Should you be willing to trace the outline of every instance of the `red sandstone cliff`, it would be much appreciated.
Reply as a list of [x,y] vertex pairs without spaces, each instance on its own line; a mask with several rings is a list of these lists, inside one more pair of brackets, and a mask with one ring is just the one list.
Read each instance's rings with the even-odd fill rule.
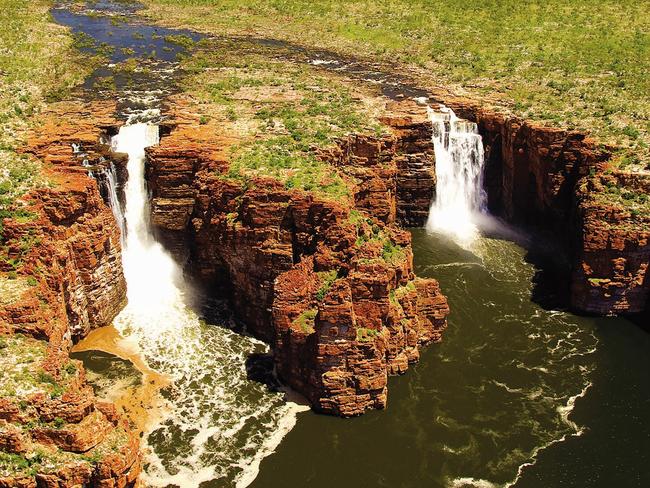
[[[511,222],[548,230],[565,250],[572,268],[564,278],[570,285],[570,305],[577,311],[602,315],[619,314],[634,314],[650,310],[650,279],[647,271],[650,264],[650,248],[648,244],[648,206],[638,206],[637,211],[630,200],[621,199],[621,194],[650,195],[649,176],[628,174],[609,169],[610,152],[582,133],[547,127],[488,109],[476,102],[461,98],[445,97],[442,101],[460,116],[477,123],[485,144],[486,154],[485,184],[491,212]],[[423,155],[429,153],[423,141],[429,124],[423,108],[411,104],[403,126],[409,127],[410,139],[418,148],[416,159],[420,163]],[[412,210],[401,214],[403,223],[423,223],[417,218],[408,218],[415,211],[424,216],[428,208],[425,195],[420,192],[421,198],[411,199]],[[410,104],[402,102],[388,107],[395,115],[385,119],[390,126],[400,128],[400,116]],[[406,182],[398,181],[397,192]],[[620,190],[612,193],[609,189],[614,187]]]
[[44,173],[51,182],[51,186],[37,189],[23,197],[35,218],[24,221],[5,219],[3,239],[7,254],[1,269],[9,276],[15,272],[14,284],[27,283],[13,300],[4,301],[0,307],[0,339],[12,362],[10,373],[4,378],[0,404],[0,449],[6,453],[20,455],[28,466],[16,465],[13,474],[0,478],[0,486],[135,486],[140,469],[139,441],[112,405],[99,402],[86,382],[82,364],[67,358],[72,342],[85,336],[91,329],[109,324],[126,303],[126,289],[121,264],[120,232],[111,211],[102,200],[96,181],[88,176],[79,159],[73,152],[72,143],[81,144],[88,164],[102,164],[107,150],[98,144],[102,129],[117,123],[111,116],[113,106],[96,104],[86,107],[70,107],[47,114],[42,125],[30,141],[28,150],[43,162]]
[[[288,190],[280,182],[266,178],[254,178],[245,184],[221,176],[228,166],[228,149],[236,139],[213,127],[200,127],[196,118],[174,117],[174,129],[159,145],[148,149],[147,179],[152,195],[152,222],[158,234],[179,259],[189,258],[189,268],[205,282],[226,283],[233,308],[252,332],[272,343],[278,372],[284,381],[306,396],[317,410],[344,416],[359,415],[369,408],[385,407],[387,375],[405,372],[409,363],[418,360],[420,346],[439,339],[446,324],[447,304],[435,280],[417,280],[413,274],[409,235],[393,226],[398,206],[396,177],[398,161],[413,155],[431,162],[430,142],[414,148],[396,135],[383,138],[352,137],[321,155],[360,181],[354,194],[354,204],[365,212],[351,212],[350,202],[332,202],[298,190]],[[430,192],[432,179],[429,166],[425,182]],[[410,134],[406,123],[401,130]]]

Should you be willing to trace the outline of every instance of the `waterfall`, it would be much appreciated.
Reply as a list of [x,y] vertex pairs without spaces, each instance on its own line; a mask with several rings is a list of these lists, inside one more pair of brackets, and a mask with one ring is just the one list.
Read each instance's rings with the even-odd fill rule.
[[[71,145],[74,156],[81,160],[81,164],[88,169],[88,175],[95,179],[98,183],[100,187],[100,191],[105,190],[106,197],[115,219],[119,227],[123,245],[126,238],[125,219],[117,193],[117,182],[115,166],[112,161],[109,164],[108,168],[100,167],[98,168],[91,165],[80,143],[72,143]],[[106,162],[106,160],[102,155],[99,159],[100,166]],[[103,143],[101,137],[99,142]]]
[[122,127],[117,135],[112,139],[111,144],[114,151],[127,153],[128,159],[127,166],[129,177],[125,190],[126,202],[125,208],[126,226],[126,236],[122,257],[125,276],[127,283],[128,307],[129,311],[143,317],[147,316],[149,323],[156,316],[162,324],[164,320],[160,313],[169,313],[161,303],[161,299],[169,306],[173,303],[182,303],[181,293],[174,284],[180,274],[173,260],[153,238],[149,230],[148,208],[148,198],[144,176],[145,148],[158,143],[158,127],[150,124],[138,123]]
[[428,107],[428,112],[433,131],[432,140],[434,147],[436,161],[435,165],[437,181],[436,188],[436,196],[431,206],[427,223],[427,230],[444,233],[463,243],[470,243],[477,235],[476,216],[485,210],[486,197],[483,188],[484,151],[482,140],[475,123],[458,118],[452,110],[441,105],[438,111]]
[[111,142],[112,150],[128,154],[127,166],[129,177],[125,190],[126,202],[125,208],[126,228],[126,237],[122,254],[123,267],[127,285],[128,306],[117,319],[118,325],[126,321],[146,331],[147,336],[155,341],[167,328],[179,326],[187,321],[187,313],[182,290],[178,285],[181,281],[181,272],[174,260],[153,237],[149,227],[148,208],[148,195],[144,178],[145,148],[158,143],[158,126],[144,123],[123,126]]
[[127,153],[129,178],[125,190],[126,238],[122,255],[123,267],[127,285],[128,304],[114,321],[114,326],[124,340],[135,345],[151,368],[169,378],[172,385],[163,394],[165,404],[163,418],[155,419],[143,438],[147,455],[143,479],[146,485],[153,487],[182,486],[186,488],[198,488],[213,480],[221,480],[224,486],[246,487],[256,476],[261,460],[273,451],[287,432],[295,425],[297,413],[307,408],[285,400],[283,392],[272,392],[264,385],[248,379],[245,363],[251,355],[268,353],[268,345],[249,337],[238,335],[227,327],[205,324],[187,304],[188,287],[183,280],[181,271],[173,259],[152,236],[148,216],[148,195],[144,179],[145,147],[158,144],[158,126],[144,123],[124,125],[110,143],[114,151]]
[[111,161],[109,168],[105,172],[108,194],[109,203],[116,221],[120,229],[122,242],[124,245],[126,237],[125,218],[121,207],[117,193],[117,184],[115,168],[113,163]]

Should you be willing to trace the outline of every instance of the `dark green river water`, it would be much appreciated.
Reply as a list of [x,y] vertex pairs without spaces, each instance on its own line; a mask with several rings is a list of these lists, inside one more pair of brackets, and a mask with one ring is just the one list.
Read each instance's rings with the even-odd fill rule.
[[650,335],[625,319],[587,318],[544,309],[531,301],[533,266],[525,261],[526,251],[512,242],[481,238],[473,254],[440,237],[413,230],[413,243],[417,275],[438,278],[452,309],[443,342],[424,350],[420,363],[389,384],[389,409],[349,421],[304,413],[273,455],[264,460],[253,488],[306,486],[313,487],[422,487],[507,486],[516,481],[515,487],[650,487],[650,426],[646,419],[650,411]]

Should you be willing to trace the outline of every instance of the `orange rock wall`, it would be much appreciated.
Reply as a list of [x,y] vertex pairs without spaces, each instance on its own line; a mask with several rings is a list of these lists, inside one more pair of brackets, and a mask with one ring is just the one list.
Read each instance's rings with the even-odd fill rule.
[[[72,143],[81,144],[88,164],[105,164],[106,147],[98,144],[101,135],[118,124],[112,117],[113,105],[95,104],[91,106],[61,107],[62,111],[47,114],[29,142],[28,151],[43,162],[44,174],[51,182],[51,186],[34,190],[25,197],[35,218],[24,222],[4,219],[4,238],[9,258],[21,258],[18,276],[29,275],[34,282],[18,300],[0,307],[0,334],[11,335],[19,333],[47,341],[47,352],[44,362],[39,366],[57,382],[64,376],[63,365],[69,363],[69,351],[73,342],[82,338],[92,329],[110,324],[126,303],[126,288],[121,262],[120,232],[111,210],[102,199],[97,182],[88,175],[78,156],[73,153]],[[10,487],[136,486],[141,464],[139,441],[112,405],[98,401],[86,381],[82,364],[75,361],[76,378],[71,382],[66,382],[61,396],[51,397],[42,393],[0,399],[0,450],[11,453],[21,453],[30,445],[41,445],[48,449],[57,448],[64,452],[84,453],[100,445],[120,430],[126,438],[94,464],[64,464],[49,471],[18,478],[0,478],[0,487]],[[62,424],[55,428],[44,424],[56,421]],[[123,158],[116,158],[118,166]],[[12,424],[24,425],[16,429]]]
[[[197,134],[181,124],[148,153],[147,180],[152,193],[152,221],[161,240],[204,282],[225,285],[234,311],[253,333],[273,344],[277,371],[284,381],[306,396],[318,411],[345,416],[362,414],[366,409],[385,407],[387,374],[403,373],[419,356],[419,346],[439,339],[446,324],[447,304],[435,280],[414,280],[409,234],[391,226],[397,215],[395,175],[396,143],[394,138],[353,138],[342,142],[340,149],[321,155],[328,158],[337,158],[344,172],[358,171],[360,183],[354,198],[356,205],[374,219],[376,229],[383,228],[393,243],[406,249],[403,261],[391,265],[380,260],[381,248],[361,252],[355,244],[360,230],[350,219],[350,204],[330,202],[301,191],[289,190],[273,179],[257,178],[245,184],[219,176],[226,166],[227,140],[221,150],[213,145],[214,136],[207,134],[205,143],[196,140]],[[323,285],[318,273],[334,271],[338,277],[327,294],[319,296],[319,287]],[[300,316],[314,310],[313,325],[300,326]],[[391,294],[410,283],[407,294],[391,300]],[[375,171],[386,162],[386,172]],[[393,181],[378,182],[386,176]]]

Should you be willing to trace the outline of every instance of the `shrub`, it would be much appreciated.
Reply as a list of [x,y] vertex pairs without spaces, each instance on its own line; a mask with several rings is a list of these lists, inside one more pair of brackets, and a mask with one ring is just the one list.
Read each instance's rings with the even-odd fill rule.
[[321,281],[321,285],[319,289],[316,294],[316,298],[318,301],[322,301],[330,290],[333,283],[337,280],[338,274],[336,270],[330,270],[332,271],[320,272],[317,273]]
[[298,317],[294,322],[295,325],[299,326],[302,331],[306,333],[313,333],[315,330],[315,319],[317,315],[318,311],[317,309],[310,309],[301,313]]
[[372,342],[379,335],[379,331],[374,329],[359,327],[361,328],[357,328],[357,333],[356,340],[360,342]]

